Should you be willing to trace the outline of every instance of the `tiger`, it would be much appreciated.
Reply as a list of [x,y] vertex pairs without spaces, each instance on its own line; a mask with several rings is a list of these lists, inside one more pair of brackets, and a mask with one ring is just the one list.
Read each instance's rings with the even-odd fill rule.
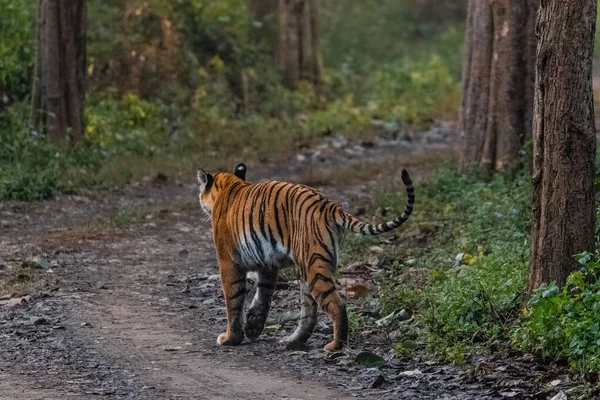
[[[375,225],[364,223],[311,187],[277,180],[251,184],[246,182],[247,166],[240,162],[232,172],[220,172],[213,175],[201,169],[197,171],[200,204],[211,224],[226,308],[227,328],[217,339],[217,345],[238,345],[246,338],[251,342],[255,341],[263,331],[270,308],[280,269],[295,264],[299,271],[301,310],[298,326],[292,334],[282,340],[292,346],[304,346],[316,327],[318,306],[333,320],[333,340],[325,346],[324,351],[338,350],[348,343],[348,316],[345,302],[337,291],[334,276],[337,266],[340,247],[348,231],[366,235],[378,235],[396,229],[408,220],[413,210],[415,199],[413,183],[407,171],[403,169],[401,175],[407,194],[407,205],[401,215],[390,221]],[[243,320],[247,275],[251,271],[257,272],[256,292]]]

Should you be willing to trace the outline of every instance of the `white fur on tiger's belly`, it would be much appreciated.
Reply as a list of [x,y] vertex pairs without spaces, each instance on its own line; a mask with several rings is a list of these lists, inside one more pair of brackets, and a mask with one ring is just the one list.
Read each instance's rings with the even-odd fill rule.
[[262,248],[262,257],[257,247],[251,239],[245,235],[241,235],[238,240],[238,249],[243,266],[249,270],[255,270],[260,267],[277,268],[281,268],[290,263],[290,258],[287,254],[287,250],[278,242],[273,247],[272,243],[259,232],[257,232],[258,239]]

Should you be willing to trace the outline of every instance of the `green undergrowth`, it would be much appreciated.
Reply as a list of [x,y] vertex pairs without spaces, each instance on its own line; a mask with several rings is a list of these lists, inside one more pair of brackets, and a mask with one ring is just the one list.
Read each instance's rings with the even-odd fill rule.
[[[561,289],[553,282],[538,289],[530,299],[524,297],[529,260],[530,234],[529,228],[531,187],[529,175],[523,174],[509,180],[499,174],[491,178],[458,175],[454,166],[448,166],[416,186],[417,203],[410,224],[395,236],[370,238],[351,235],[342,252],[342,265],[362,259],[376,267],[372,276],[378,286],[378,295],[369,299],[350,300],[354,311],[351,327],[357,332],[368,327],[386,330],[397,354],[410,354],[417,348],[433,354],[443,360],[458,363],[468,362],[473,355],[517,351],[533,353],[546,362],[566,361],[575,373],[585,374],[600,372],[600,282],[600,259],[597,255],[585,253],[576,256],[582,268],[571,274],[565,287]],[[405,194],[401,192],[383,192],[378,194],[372,206],[377,221],[401,212],[405,203]],[[373,301],[378,312],[373,314]]]
[[[394,332],[395,348],[399,353],[411,352],[416,346],[426,349],[441,358],[455,362],[464,362],[471,354],[501,350],[519,312],[526,275],[529,248],[528,231],[530,192],[529,180],[522,175],[510,181],[499,175],[490,179],[474,176],[460,177],[451,166],[434,175],[422,184],[416,185],[417,203],[410,224],[396,237],[366,238],[352,237],[344,253],[345,259],[353,259],[371,245],[381,247],[385,256],[382,269],[374,276],[379,288],[380,317],[388,317],[387,329]],[[376,210],[387,210],[387,217],[401,212],[405,203],[405,194],[401,192],[384,192],[378,194],[373,205]],[[407,323],[399,315],[401,310],[412,317]]]

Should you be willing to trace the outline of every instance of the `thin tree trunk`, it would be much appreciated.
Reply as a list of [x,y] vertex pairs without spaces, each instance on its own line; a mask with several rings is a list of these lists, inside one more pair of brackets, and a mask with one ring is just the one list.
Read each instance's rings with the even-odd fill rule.
[[291,88],[296,88],[300,80],[305,80],[317,85],[321,82],[322,68],[318,41],[317,0],[279,0],[278,8],[279,12],[278,42],[276,58],[283,69],[286,85]]
[[523,144],[531,135],[534,75],[533,70],[535,35],[533,22],[538,5],[538,0],[470,0],[468,7],[465,58],[463,72],[463,95],[461,111],[461,151],[459,167],[462,173],[474,168],[480,168],[489,172],[500,171],[512,171],[519,166],[519,153]]
[[542,2],[537,23],[538,36],[533,126],[534,154],[532,236],[531,259],[528,294],[541,284],[554,281],[563,285],[568,275],[579,267],[573,254],[594,250],[595,218],[594,183],[596,144],[592,81],[592,63],[597,6],[597,0],[547,0]]
[[35,127],[46,130],[49,141],[63,141],[69,134],[76,141],[83,139],[84,129],[83,114],[86,73],[86,11],[85,0],[39,0],[36,34],[36,49],[32,107],[32,121]]

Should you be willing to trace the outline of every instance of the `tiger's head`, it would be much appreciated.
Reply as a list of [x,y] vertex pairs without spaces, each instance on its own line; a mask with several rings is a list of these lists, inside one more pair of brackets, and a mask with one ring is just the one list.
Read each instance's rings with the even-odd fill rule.
[[224,189],[228,188],[233,183],[237,181],[245,181],[246,173],[247,169],[245,164],[241,163],[236,166],[233,173],[224,172],[213,175],[200,168],[197,172],[197,179],[199,187],[199,202],[208,218],[210,218],[213,206],[216,200]]

